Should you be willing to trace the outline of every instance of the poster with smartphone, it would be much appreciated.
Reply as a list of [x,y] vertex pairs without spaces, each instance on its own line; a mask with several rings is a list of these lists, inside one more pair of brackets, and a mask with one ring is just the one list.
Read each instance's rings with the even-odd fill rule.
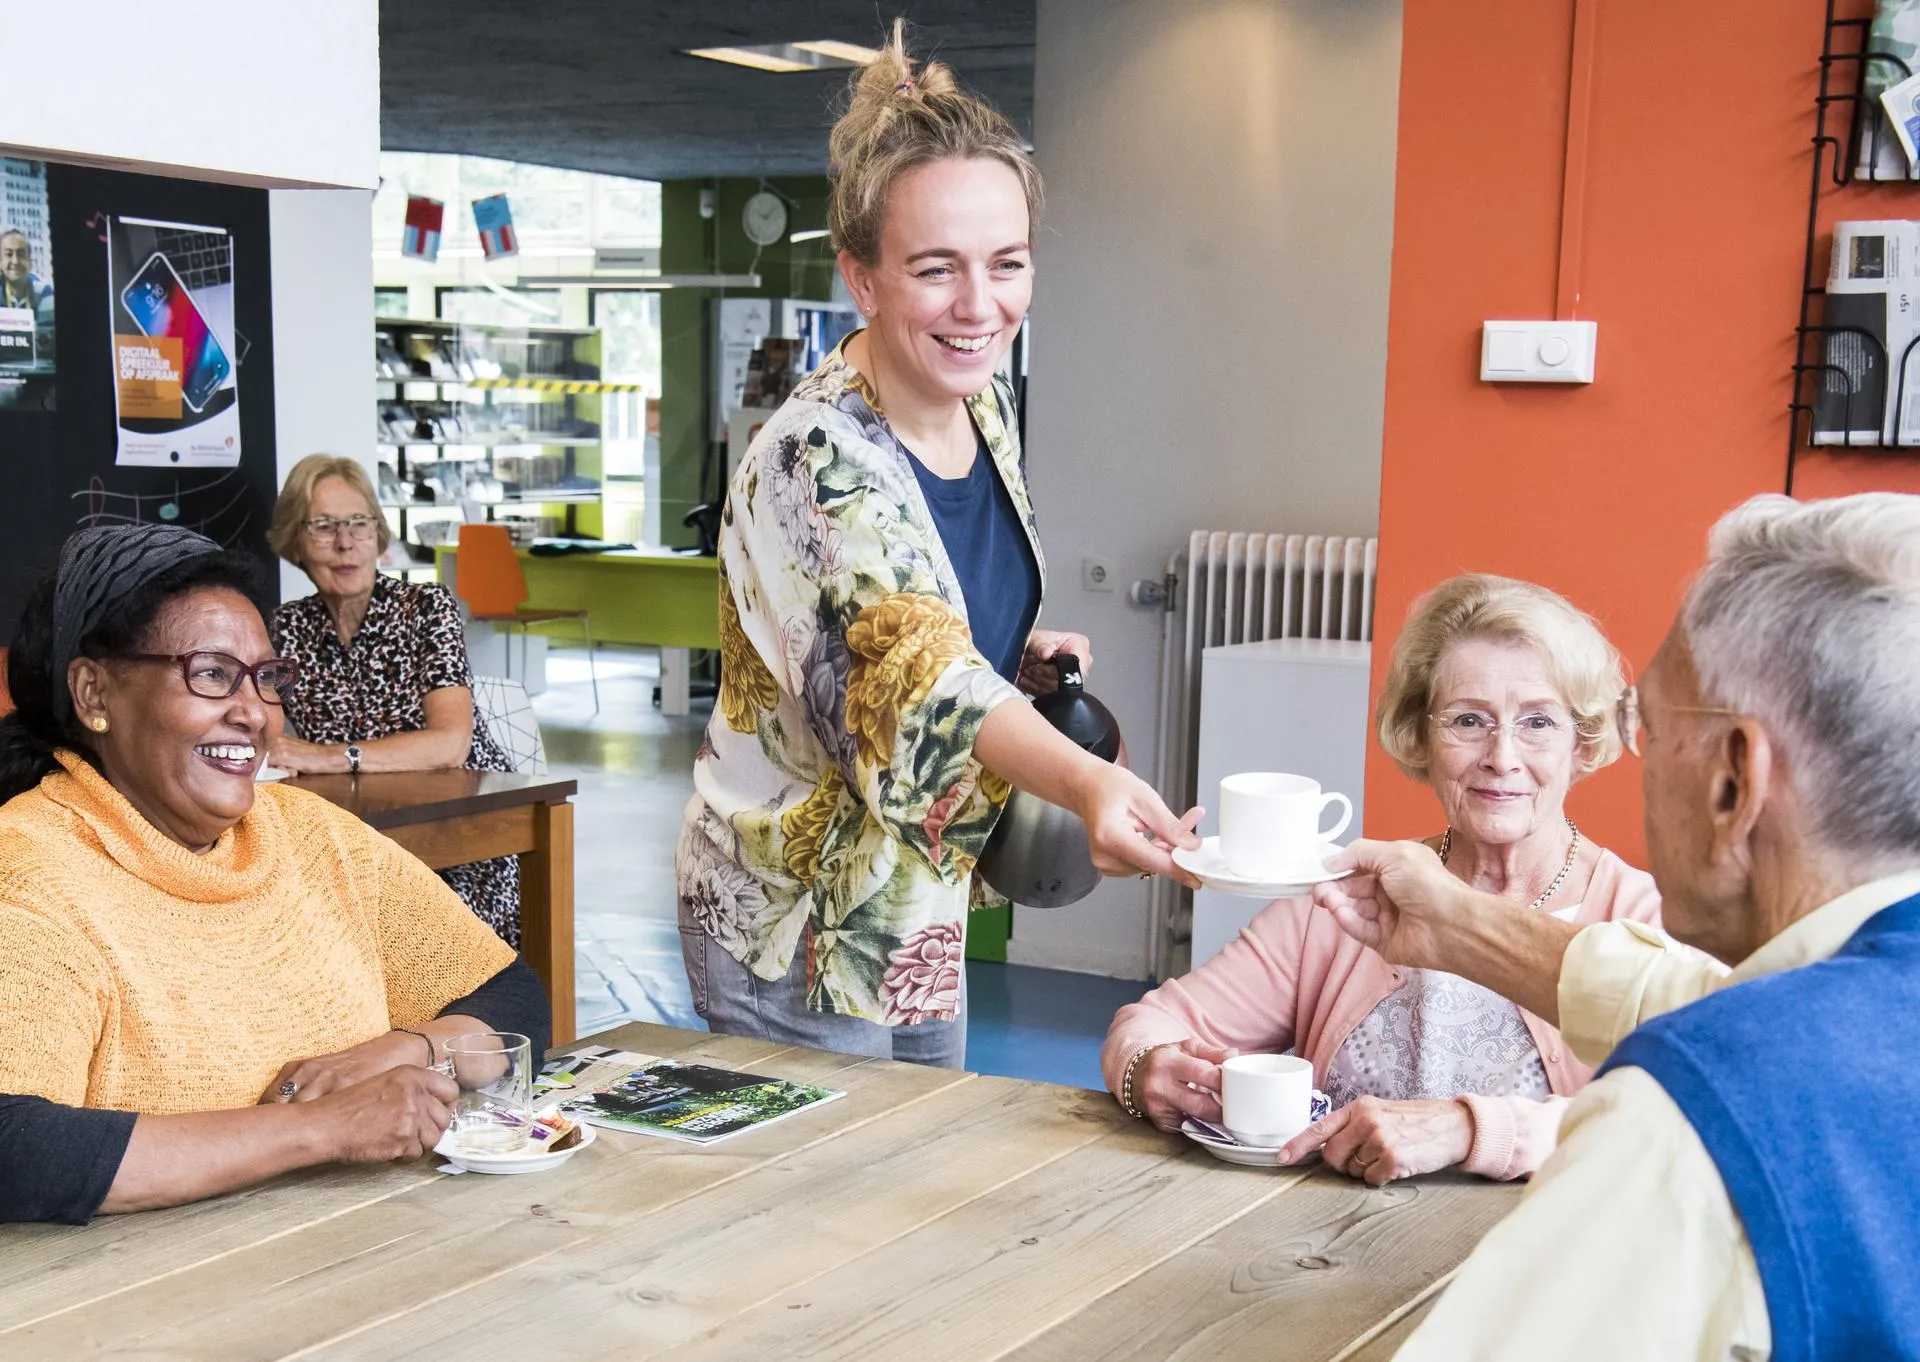
[[54,409],[55,335],[54,278],[45,162],[0,157],[0,409],[50,410]]
[[234,342],[234,260],[231,234],[219,227],[126,217],[110,217],[107,232],[118,465],[230,467],[239,463],[238,363]]

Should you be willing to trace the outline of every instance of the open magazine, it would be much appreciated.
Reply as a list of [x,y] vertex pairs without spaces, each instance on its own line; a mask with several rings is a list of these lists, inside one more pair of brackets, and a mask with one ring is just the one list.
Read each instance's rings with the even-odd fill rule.
[[534,1083],[535,1106],[557,1103],[566,1114],[592,1125],[649,1134],[705,1145],[844,1096],[842,1092],[762,1076],[601,1047],[584,1047],[548,1061]]

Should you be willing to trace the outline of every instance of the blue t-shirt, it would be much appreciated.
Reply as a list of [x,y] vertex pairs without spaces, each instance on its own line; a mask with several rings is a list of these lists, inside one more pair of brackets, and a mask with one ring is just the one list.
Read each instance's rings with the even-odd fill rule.
[[1000,676],[1010,681],[1016,679],[1027,636],[1039,611],[1040,575],[1019,514],[982,439],[969,474],[963,478],[946,480],[929,471],[916,457],[910,460],[933,520],[960,582],[974,646]]

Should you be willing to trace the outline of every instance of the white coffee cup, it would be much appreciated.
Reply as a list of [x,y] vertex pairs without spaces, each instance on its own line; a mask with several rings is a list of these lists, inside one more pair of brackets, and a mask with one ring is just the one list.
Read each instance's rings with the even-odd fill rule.
[[[1282,880],[1345,830],[1352,819],[1352,803],[1343,793],[1323,792],[1317,781],[1305,776],[1280,773],[1245,773],[1225,777],[1220,785],[1220,849],[1232,873],[1250,879]],[[1328,830],[1319,826],[1323,810],[1336,801],[1344,808],[1338,823]]]
[[1291,1055],[1258,1054],[1233,1056],[1222,1063],[1222,1124],[1240,1143],[1265,1148],[1278,1147],[1310,1125],[1313,1068],[1307,1060]]

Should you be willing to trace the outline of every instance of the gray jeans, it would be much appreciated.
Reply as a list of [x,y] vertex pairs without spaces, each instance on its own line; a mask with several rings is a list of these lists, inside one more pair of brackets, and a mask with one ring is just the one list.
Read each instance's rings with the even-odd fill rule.
[[735,959],[707,933],[683,922],[679,928],[683,957],[696,1011],[715,1032],[842,1053],[957,1069],[965,1066],[967,990],[963,971],[959,1007],[953,1021],[931,1021],[892,1027],[845,1015],[814,1011],[807,1006],[804,962],[797,959],[781,980],[763,981]]

